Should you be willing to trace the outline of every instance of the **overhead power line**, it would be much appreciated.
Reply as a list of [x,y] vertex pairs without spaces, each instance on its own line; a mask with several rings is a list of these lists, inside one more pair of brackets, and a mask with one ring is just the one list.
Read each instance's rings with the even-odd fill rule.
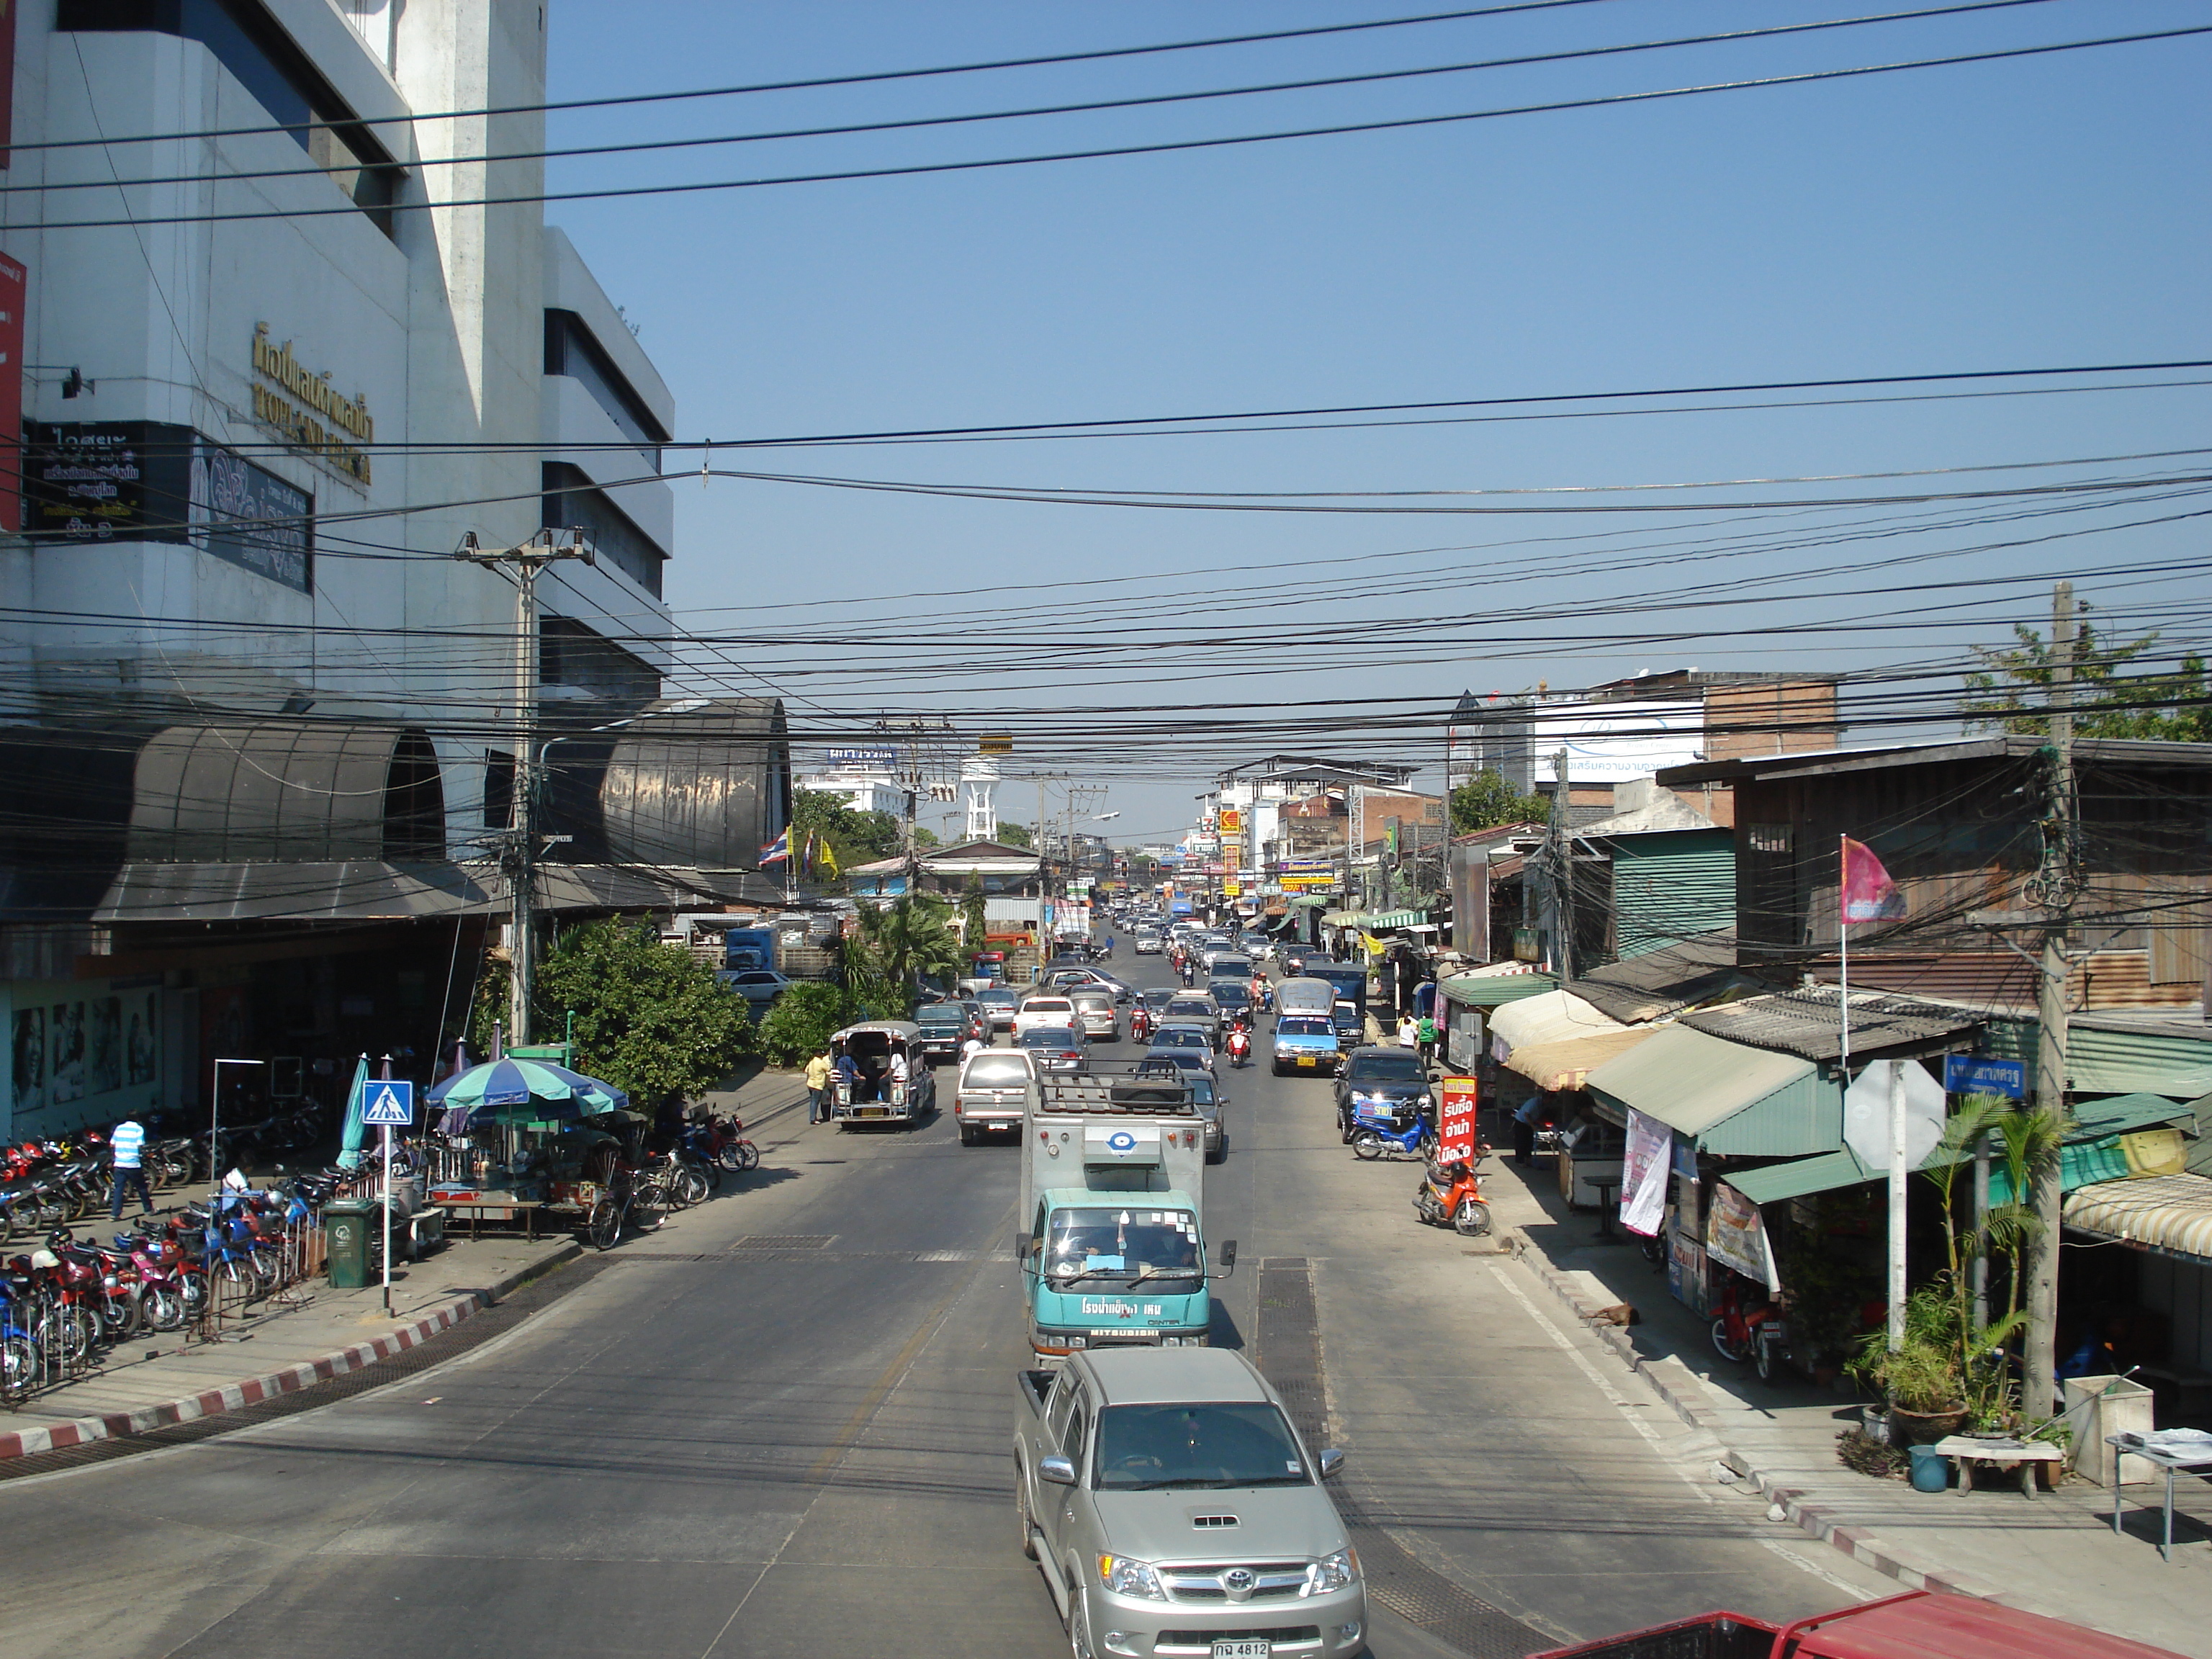
[[[1094,113],[1402,81],[1500,69],[1558,64],[1705,45],[1725,44],[2051,3],[2055,0],[1960,0],[1960,3],[1766,27],[1398,69],[1113,99],[858,123],[525,150],[410,158],[401,165],[411,168],[662,152],[821,137],[857,136],[1073,114]],[[328,177],[325,168],[311,166],[278,169],[221,171],[0,185],[0,195],[118,188],[250,179]]]
[[[1516,0],[1515,3],[1180,41],[936,66],[653,93],[410,112],[403,121],[421,122],[655,104],[888,82],[1026,68],[1042,67],[1364,32],[1605,3],[1610,0]],[[309,131],[304,125],[264,125],[108,137],[13,144],[14,153],[271,134],[296,135]],[[400,121],[367,116],[362,125],[400,125]]]
[[[1314,126],[1258,133],[1057,151],[1024,155],[647,185],[629,185],[459,198],[395,205],[395,211],[665,197],[793,185],[957,173],[1073,161],[1199,151],[1291,140],[1436,127],[1482,120],[1638,104],[1741,90],[1774,88],[2212,34],[2212,24],[2033,46],[1491,108],[1483,110]],[[362,210],[351,203],[318,208],[266,209],[43,222],[35,227],[40,230],[141,227],[349,216]]]

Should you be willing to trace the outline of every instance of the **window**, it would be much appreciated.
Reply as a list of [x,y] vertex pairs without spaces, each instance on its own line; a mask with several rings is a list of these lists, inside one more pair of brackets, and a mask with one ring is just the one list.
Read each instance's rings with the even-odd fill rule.
[[668,441],[668,434],[580,316],[565,309],[550,308],[545,313],[545,374],[575,379],[620,430],[648,453],[656,472],[660,467],[659,446]]
[[1296,1440],[1279,1409],[1270,1402],[1110,1406],[1101,1414],[1097,1486],[1101,1490],[1152,1490],[1164,1488],[1218,1488],[1309,1484],[1310,1478]]
[[542,684],[582,687],[602,699],[648,702],[660,695],[660,675],[649,664],[583,623],[569,617],[546,615],[541,622],[539,678]]
[[388,238],[395,233],[392,211],[404,173],[368,130],[256,0],[58,0],[55,27],[63,32],[155,32],[201,44],[228,70]]
[[548,528],[580,528],[589,537],[596,553],[617,567],[657,599],[662,595],[662,568],[668,556],[577,467],[562,463],[544,463],[543,466],[542,524]]
[[508,752],[487,750],[484,757],[485,765],[483,823],[487,829],[511,828],[514,805],[514,756]]

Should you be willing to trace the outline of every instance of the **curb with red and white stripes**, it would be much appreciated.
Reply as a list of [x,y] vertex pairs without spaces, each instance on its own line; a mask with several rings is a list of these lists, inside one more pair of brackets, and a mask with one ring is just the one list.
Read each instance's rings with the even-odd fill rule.
[[574,1244],[489,1290],[471,1291],[380,1336],[264,1376],[241,1379],[218,1388],[129,1412],[90,1416],[0,1436],[0,1459],[26,1456],[101,1440],[131,1437],[204,1418],[231,1413],[324,1382],[404,1352],[491,1305],[515,1288],[581,1253]]

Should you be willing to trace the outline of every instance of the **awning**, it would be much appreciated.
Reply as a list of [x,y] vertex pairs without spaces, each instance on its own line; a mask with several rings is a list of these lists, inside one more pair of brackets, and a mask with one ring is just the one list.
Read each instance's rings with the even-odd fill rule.
[[2076,1102],[2069,1109],[2075,1126],[2066,1137],[2069,1141],[2093,1139],[2194,1117],[2194,1107],[2155,1094],[2131,1093],[2098,1100]]
[[1345,910],[1331,910],[1324,913],[1321,919],[1323,925],[1334,927],[1343,927],[1353,926],[1360,921],[1360,913]]
[[1356,918],[1359,925],[1370,932],[1413,927],[1426,921],[1425,912],[1403,909],[1383,913],[1363,915]]
[[2065,1200],[2062,1215],[2066,1226],[2212,1264],[2212,1179],[2191,1174],[2103,1182],[2081,1188]]
[[1757,1206],[1887,1178],[1882,1171],[1869,1170],[1848,1148],[1747,1170],[1731,1170],[1725,1175],[1726,1182]]
[[1447,1000],[1469,1007],[1491,1007],[1542,994],[1557,988],[1556,979],[1528,963],[1513,962],[1493,964],[1442,980],[1439,990]]
[[1506,1050],[1498,1056],[1505,1060],[1526,1046],[1570,1041],[1628,1029],[1579,997],[1565,990],[1553,990],[1503,1006],[1490,1019],[1489,1029],[1493,1040]]
[[1570,1091],[1582,1089],[1590,1071],[1657,1035],[1657,1027],[1630,1027],[1563,1040],[1539,1042],[1513,1048],[1507,1063],[1510,1069],[1540,1089],[1547,1091]]
[[1591,1071],[1584,1085],[1595,1098],[1622,1115],[1631,1107],[1666,1124],[1692,1140],[1700,1151],[1724,1156],[1794,1157],[1835,1151],[1842,1147],[1842,1089],[1812,1062],[1793,1055],[1734,1043],[1679,1024],[1661,1029],[1646,1042]]
[[1312,895],[1297,895],[1289,899],[1290,908],[1323,908],[1330,902],[1328,898]]

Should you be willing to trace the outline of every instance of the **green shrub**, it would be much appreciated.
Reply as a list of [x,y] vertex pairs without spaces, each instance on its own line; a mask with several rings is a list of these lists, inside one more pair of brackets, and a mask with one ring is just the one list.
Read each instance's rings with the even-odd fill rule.
[[804,981],[794,983],[781,993],[757,1029],[757,1043],[761,1055],[772,1065],[795,1066],[827,1049],[831,1034],[859,1018],[857,1008],[848,994],[828,983]]

